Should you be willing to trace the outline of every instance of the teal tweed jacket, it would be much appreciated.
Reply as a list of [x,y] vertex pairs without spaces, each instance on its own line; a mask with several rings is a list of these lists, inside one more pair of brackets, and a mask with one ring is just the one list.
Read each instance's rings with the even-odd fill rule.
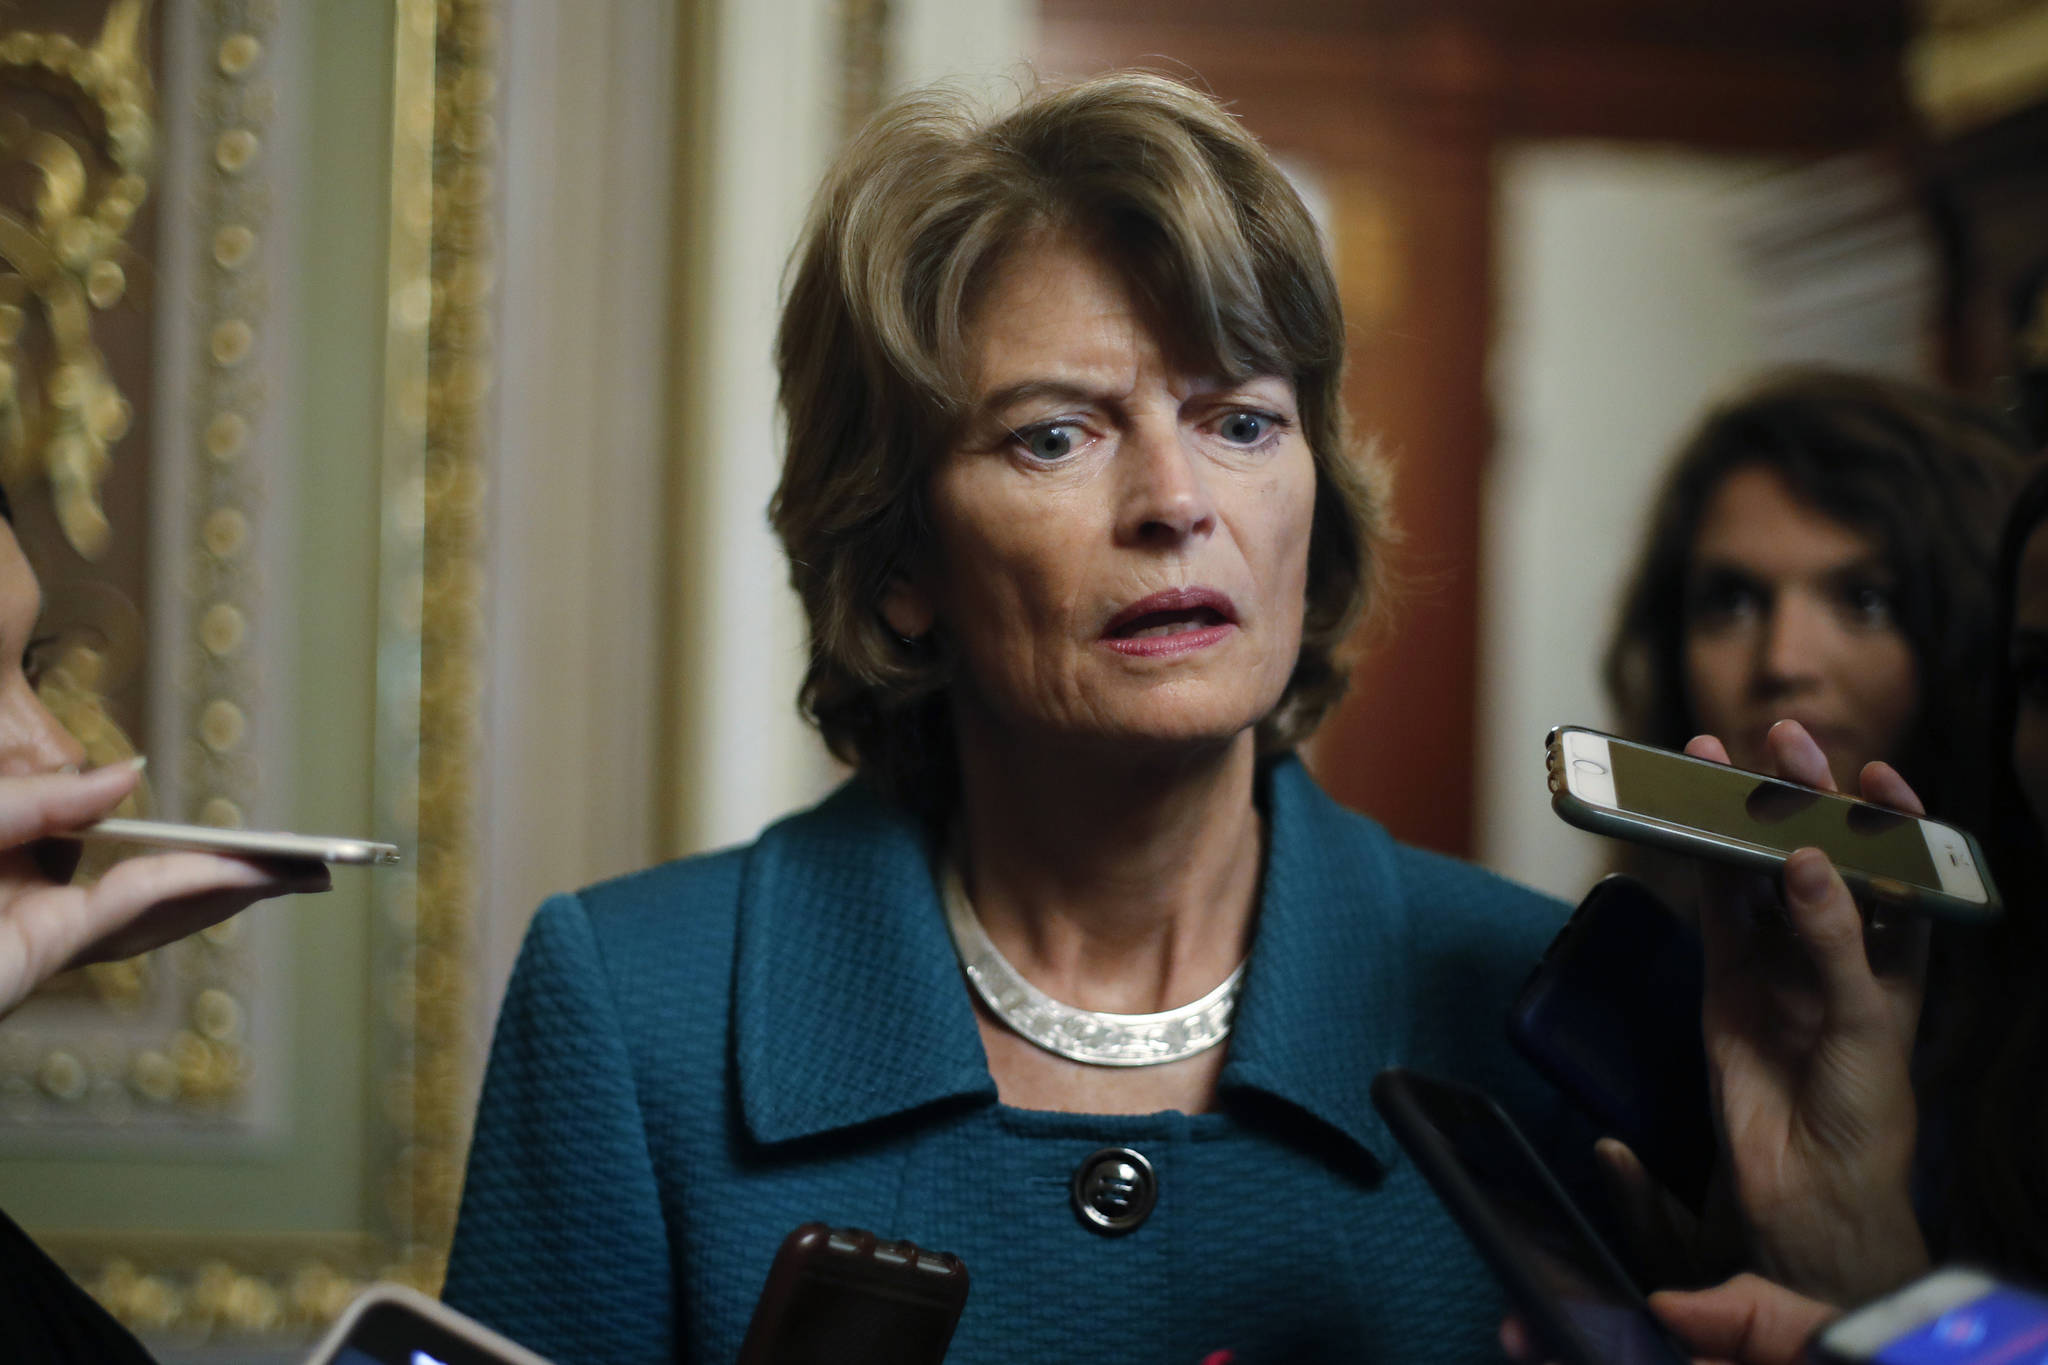
[[[973,1284],[948,1362],[995,1365],[1090,1361],[1196,1365],[1223,1349],[1240,1365],[1313,1362],[1496,1360],[1500,1295],[1368,1101],[1372,1076],[1397,1063],[1473,1082],[1518,1112],[1540,1143],[1556,1116],[1504,1040],[1503,1009],[1563,918],[1562,906],[1467,865],[1407,848],[1326,797],[1294,758],[1265,767],[1259,786],[1270,829],[1260,913],[1215,1112],[1092,1117],[1014,1109],[999,1103],[934,887],[929,846],[917,824],[855,782],[744,848],[671,864],[548,901],[531,926],[496,1030],[445,1291],[448,1302],[562,1363],[732,1362],[779,1241],[804,1221],[857,1226],[963,1257]],[[1158,1172],[1158,1204],[1146,1223],[1119,1239],[1091,1232],[1070,1206],[1069,1177],[1090,1152],[1111,1144],[1141,1150]]]

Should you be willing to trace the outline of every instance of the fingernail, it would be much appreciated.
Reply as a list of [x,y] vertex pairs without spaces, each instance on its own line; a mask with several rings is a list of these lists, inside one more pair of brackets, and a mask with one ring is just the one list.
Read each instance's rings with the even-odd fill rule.
[[1794,853],[1785,864],[1785,885],[1788,896],[1803,901],[1816,901],[1825,896],[1829,888],[1829,865],[1824,855],[1818,849],[1805,849]]
[[123,770],[140,773],[146,769],[148,761],[147,755],[136,755],[129,758],[104,766],[111,770]]

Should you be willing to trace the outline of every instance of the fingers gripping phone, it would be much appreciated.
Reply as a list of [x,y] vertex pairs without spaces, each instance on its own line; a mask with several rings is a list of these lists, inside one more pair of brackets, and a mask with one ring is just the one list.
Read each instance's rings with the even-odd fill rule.
[[939,1365],[946,1353],[969,1290],[967,1269],[957,1256],[923,1250],[910,1242],[882,1240],[861,1229],[833,1229],[822,1223],[807,1223],[790,1232],[778,1251],[740,1352],[739,1365]]
[[1577,727],[1559,727],[1545,741],[1552,806],[1565,821],[1592,831],[1773,874],[1795,849],[1815,845],[1829,856],[1853,891],[1890,903],[1962,920],[1994,919],[2003,909],[1976,840],[1954,826]]
[[2028,1365],[2048,1355],[2048,1297],[2001,1282],[1981,1271],[1954,1267],[1940,1269],[1875,1302],[1835,1320],[1816,1335],[1808,1350],[1812,1359],[1829,1365]]
[[1653,1315],[1632,1281],[1546,1166],[1504,1112],[1481,1092],[1402,1069],[1383,1071],[1372,1084],[1372,1098],[1393,1133],[1506,1290],[1548,1360],[1565,1365],[1685,1365],[1690,1357]]
[[1617,873],[1596,883],[1547,950],[1508,1013],[1508,1034],[1519,1052],[1611,1135],[1627,1143],[1654,1177],[1694,1209],[1699,1209],[1718,1154],[1701,1019],[1705,966],[1700,938],[1640,881]]
[[306,1360],[306,1365],[550,1365],[544,1358],[489,1330],[435,1300],[401,1286],[380,1283],[357,1298]]

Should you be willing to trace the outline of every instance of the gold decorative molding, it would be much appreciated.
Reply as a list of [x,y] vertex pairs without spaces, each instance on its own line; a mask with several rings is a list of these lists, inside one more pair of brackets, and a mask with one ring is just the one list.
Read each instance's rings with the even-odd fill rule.
[[[39,127],[18,107],[0,119],[0,150],[22,149],[42,176],[33,223],[0,212],[0,256],[22,273],[0,279],[41,310],[46,326],[25,328],[21,306],[0,303],[0,400],[0,466],[18,466],[39,450],[59,528],[81,556],[104,549],[110,530],[98,500],[109,445],[130,417],[80,319],[86,306],[111,307],[126,289],[124,237],[143,201],[155,141],[153,80],[143,50],[143,0],[113,0],[92,46],[60,34],[13,32],[0,37],[0,83],[28,79],[77,117],[71,127],[46,104],[25,107],[51,116]],[[11,1147],[142,1133],[247,1131],[255,1121],[250,988],[260,973],[242,926],[231,924],[140,959],[97,966],[53,981],[0,1035],[0,1115]],[[200,548],[183,579],[192,619],[164,632],[161,648],[188,651],[178,670],[186,691],[183,818],[237,825],[254,799],[258,778],[247,741],[261,701],[247,624],[256,614],[255,517],[261,482],[241,449],[200,462],[190,513]],[[271,190],[262,144],[276,101],[263,61],[275,5],[214,3],[202,24],[219,52],[192,104],[211,146],[232,140],[249,150],[227,170],[215,155],[194,196],[194,213],[214,232],[255,242],[266,221]],[[138,608],[109,583],[51,584],[37,693],[98,765],[135,752],[105,699],[142,668],[144,629]],[[198,347],[228,330],[256,337],[269,285],[249,254],[206,275],[196,322]],[[202,431],[232,422],[248,431],[264,399],[262,373],[237,363],[206,365],[192,398]],[[88,879],[123,850],[93,848],[79,872]],[[47,244],[42,266],[19,243],[29,237]],[[28,433],[28,446],[7,446],[5,432]],[[18,377],[46,376],[22,388]]]
[[363,1287],[363,1268],[381,1264],[376,1239],[367,1235],[276,1235],[261,1237],[198,1237],[137,1231],[120,1235],[121,1253],[108,1255],[105,1235],[43,1234],[39,1239],[64,1265],[94,1267],[80,1282],[133,1331],[189,1341],[207,1338],[261,1338],[311,1334],[330,1322]]
[[196,197],[201,230],[200,309],[191,326],[196,362],[189,418],[194,449],[187,515],[192,549],[184,582],[179,695],[186,741],[179,756],[183,820],[239,827],[256,803],[259,776],[250,729],[260,707],[251,622],[259,619],[261,484],[250,441],[269,396],[263,367],[246,363],[265,332],[271,283],[262,267],[261,240],[270,227],[273,184],[267,157],[277,98],[267,70],[277,17],[272,0],[212,0],[200,25],[206,86],[199,94],[200,140],[206,151]]
[[[303,1337],[325,1324],[372,1278],[438,1289],[454,1222],[474,1095],[473,810],[478,724],[484,406],[491,386],[498,0],[395,0],[377,677],[375,821],[382,832],[416,831],[415,857],[375,883],[374,1148],[368,1155],[376,1206],[369,1230],[219,1238],[168,1234],[41,1234],[53,1254],[134,1330],[181,1340]],[[265,395],[249,358],[263,347],[260,204],[233,197],[260,176],[269,145],[265,124],[237,102],[236,92],[259,89],[278,0],[206,0],[212,117],[209,140],[211,290],[197,395],[191,603],[191,741],[185,802],[200,819],[239,822],[249,768],[247,667],[257,506],[239,490]],[[189,1091],[234,1085],[245,1069],[233,1046],[243,1013],[224,991],[192,997],[189,1041],[137,1070],[138,1083]],[[233,920],[175,951],[217,952],[239,932]]]
[[[497,145],[496,0],[399,0],[401,94],[395,107],[387,381],[384,559],[387,569],[380,635],[380,732],[379,817],[417,822],[414,879],[385,881],[381,922],[388,1014],[398,1023],[401,1060],[387,1093],[393,1151],[382,1193],[396,1230],[400,1262],[388,1270],[437,1290],[454,1224],[474,1098],[475,1041],[469,1024],[474,991],[475,777],[479,765],[485,405],[491,386]],[[423,103],[405,75],[429,39],[431,104]]]
[[155,146],[153,85],[138,43],[147,0],[114,0],[96,40],[86,47],[67,34],[16,30],[0,36],[0,82],[37,89],[71,106],[83,134],[36,124],[15,109],[0,117],[0,160],[30,166],[39,178],[30,215],[0,208],[0,257],[14,272],[0,276],[0,477],[12,482],[34,471],[50,481],[57,518],[70,544],[89,559],[104,551],[110,530],[98,493],[111,462],[110,448],[130,428],[132,408],[113,383],[92,336],[92,313],[117,304],[127,290],[125,235],[147,193]]

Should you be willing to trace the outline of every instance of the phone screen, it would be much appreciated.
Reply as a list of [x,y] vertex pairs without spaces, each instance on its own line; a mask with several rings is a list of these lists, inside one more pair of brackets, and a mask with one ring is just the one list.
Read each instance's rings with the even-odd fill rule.
[[507,1357],[461,1337],[400,1303],[381,1303],[368,1308],[330,1358],[333,1365],[505,1365]]
[[[1676,1365],[1684,1359],[1605,1247],[1601,1245],[1545,1167],[1500,1110],[1478,1094],[1411,1075],[1406,1089],[1457,1160],[1457,1164],[1511,1239],[1510,1252],[1590,1349],[1591,1358],[1613,1365]],[[1457,1195],[1439,1184],[1439,1191],[1457,1213]]]
[[2034,1365],[2048,1355],[2048,1299],[2002,1285],[1981,1296],[1950,1309],[1893,1339],[1868,1358],[1878,1365]]
[[1819,846],[1834,862],[1882,877],[1939,890],[1943,884],[1916,818],[1726,767],[1685,761],[1653,750],[1617,741],[1608,745],[1616,802],[1621,808],[1673,824],[1722,833],[1786,854],[1805,846]]

